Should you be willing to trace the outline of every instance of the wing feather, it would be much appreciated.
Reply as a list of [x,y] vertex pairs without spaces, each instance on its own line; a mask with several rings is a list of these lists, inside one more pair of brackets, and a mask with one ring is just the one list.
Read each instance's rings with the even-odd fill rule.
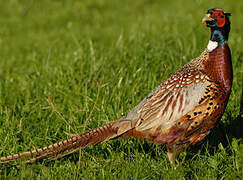
[[137,109],[140,114],[139,118],[143,121],[136,127],[136,131],[146,131],[154,128],[161,127],[161,129],[168,129],[172,127],[183,115],[190,111],[197,106],[200,99],[203,95],[205,91],[205,81],[202,80],[197,83],[190,84],[185,86],[181,88],[175,88],[175,84],[169,88],[165,88],[163,84],[161,84],[161,88],[156,91],[153,96],[149,99],[142,105]]

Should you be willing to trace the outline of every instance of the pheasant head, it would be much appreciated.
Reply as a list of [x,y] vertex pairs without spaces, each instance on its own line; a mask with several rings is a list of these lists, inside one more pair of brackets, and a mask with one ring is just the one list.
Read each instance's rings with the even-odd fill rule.
[[221,9],[215,8],[208,10],[206,15],[203,19],[202,22],[204,22],[206,26],[211,28],[211,40],[214,41],[215,41],[221,44],[226,43],[224,42],[228,40],[228,36],[230,31],[230,21],[229,17],[231,14],[232,13],[228,13]]

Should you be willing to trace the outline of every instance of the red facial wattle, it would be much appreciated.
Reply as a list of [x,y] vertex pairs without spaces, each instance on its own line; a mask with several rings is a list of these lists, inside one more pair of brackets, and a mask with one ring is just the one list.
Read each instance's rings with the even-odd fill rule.
[[219,27],[223,27],[225,24],[225,16],[223,12],[223,11],[218,10],[214,12],[213,11],[212,18],[216,19],[218,26]]

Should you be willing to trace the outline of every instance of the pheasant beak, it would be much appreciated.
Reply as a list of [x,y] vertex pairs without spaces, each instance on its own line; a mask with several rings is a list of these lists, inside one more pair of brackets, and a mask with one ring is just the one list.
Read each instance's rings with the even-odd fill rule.
[[202,23],[211,21],[215,20],[211,17],[211,14],[206,14],[204,18],[202,19]]

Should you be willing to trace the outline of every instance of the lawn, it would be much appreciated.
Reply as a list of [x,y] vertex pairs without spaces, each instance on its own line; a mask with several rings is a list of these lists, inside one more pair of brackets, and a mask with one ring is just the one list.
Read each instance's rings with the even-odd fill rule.
[[[80,151],[61,160],[49,162],[42,161],[31,164],[0,170],[0,178],[19,179],[139,179],[243,179],[243,120],[242,116],[243,56],[243,38],[242,33],[243,1],[235,0],[223,0],[219,1],[205,0],[176,0],[172,1],[144,0],[124,1],[112,0],[84,0],[80,1],[70,0],[21,0],[0,0],[0,153],[0,157],[45,146],[85,131],[116,119],[127,113],[158,85],[184,64],[193,58],[199,56],[206,46],[209,39],[209,30],[201,22],[207,10],[214,7],[220,7],[232,13],[231,21],[232,25],[229,42],[232,52],[234,75],[233,88],[226,111],[221,121],[204,142],[180,155],[176,170],[171,168],[166,158],[166,152],[165,148],[134,139],[109,141]],[[52,105],[62,114],[62,118],[56,114]],[[52,98],[52,104],[47,100]]]

